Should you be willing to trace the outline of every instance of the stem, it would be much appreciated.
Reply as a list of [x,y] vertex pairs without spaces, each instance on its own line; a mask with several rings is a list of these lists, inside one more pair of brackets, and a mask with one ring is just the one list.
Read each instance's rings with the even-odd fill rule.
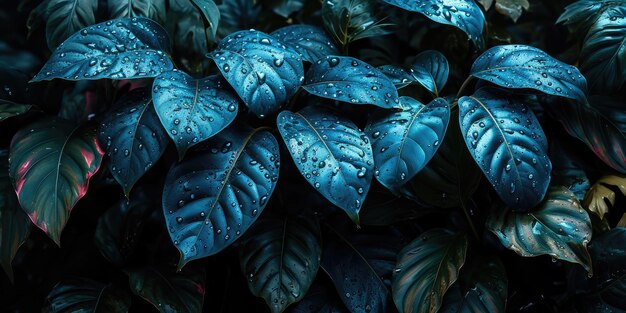
[[480,238],[476,229],[463,200],[461,200],[460,203],[465,216],[471,229],[473,234],[477,241],[480,241]]
[[462,95],[464,90],[468,87],[469,83],[473,80],[473,76],[469,76],[463,83],[460,88],[456,96],[457,99]]

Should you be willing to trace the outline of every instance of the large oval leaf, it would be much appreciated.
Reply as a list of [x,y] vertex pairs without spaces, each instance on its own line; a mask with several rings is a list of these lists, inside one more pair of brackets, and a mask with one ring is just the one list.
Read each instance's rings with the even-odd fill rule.
[[117,313],[121,313],[128,312],[131,304],[131,297],[124,289],[110,284],[106,284],[96,281],[84,278],[73,278],[64,280],[55,285],[46,300],[46,305],[42,311],[46,313],[73,313],[77,312],[86,313],[106,312]]
[[262,32],[252,30],[235,32],[221,40],[217,49],[209,55],[215,62],[224,77],[236,91],[243,101],[253,113],[260,117],[274,113],[289,99],[294,95],[304,80],[304,72],[302,60],[299,54],[276,38]]
[[401,97],[400,101],[404,109],[400,112],[378,111],[370,119],[365,131],[371,139],[374,159],[376,167],[376,178],[386,187],[393,190],[403,185],[417,174],[431,159],[439,147],[439,143],[443,140],[450,117],[449,105],[442,97],[431,101],[428,105],[424,105],[410,97]]
[[10,165],[9,172],[21,206],[33,222],[59,245],[61,233],[75,204],[84,196],[88,188],[89,180],[96,172],[100,166],[104,152],[101,149],[96,138],[97,132],[94,127],[77,127],[68,121],[56,118],[46,118],[18,131],[12,139],[10,153]]
[[163,208],[171,239],[181,253],[179,269],[189,261],[217,253],[231,244],[247,230],[264,208],[275,187],[278,176],[280,158],[277,141],[269,132],[260,130],[250,130],[234,125],[219,133],[206,143],[206,149],[190,155],[183,161],[173,166],[167,175],[163,194]]
[[470,97],[463,97],[458,101],[459,107],[459,122],[466,144],[474,159],[491,183],[503,201],[513,209],[522,211],[530,209],[542,200],[550,181],[551,163],[547,155],[547,140],[540,125],[532,111],[518,98],[499,90],[489,88],[480,90]]
[[314,95],[339,101],[357,104],[370,104],[385,108],[400,108],[397,90],[394,85],[381,71],[362,61],[351,57],[341,56],[328,56],[318,60],[311,66],[306,75],[306,81],[302,88]]
[[464,31],[469,37],[473,41],[478,44],[482,41],[482,33],[485,21],[485,18],[479,6],[472,0],[448,0],[444,1],[438,0],[383,0],[388,3],[406,10],[417,12],[438,23],[454,26]]
[[123,18],[144,17],[161,22],[165,21],[165,17],[166,9],[164,0],[107,0],[109,16],[111,19],[118,18]]
[[551,187],[544,201],[535,211],[528,213],[516,213],[505,209],[491,215],[487,223],[487,228],[498,236],[504,246],[522,256],[527,257],[550,254],[553,258],[580,264],[587,270],[591,272],[591,261],[586,246],[591,239],[592,231],[589,216],[581,206],[573,193],[564,187]]
[[116,108],[106,116],[101,125],[99,136],[99,141],[106,149],[106,153],[110,161],[109,168],[114,178],[119,182],[127,196],[134,185],[161,157],[167,146],[167,136],[153,107],[149,89],[135,89],[118,101]]
[[341,117],[328,109],[314,106],[310,106],[297,113],[284,111],[279,114],[277,120],[278,129],[297,167],[309,183],[328,200],[345,211],[354,222],[359,222],[358,213],[370,187],[374,169],[374,162],[370,142],[366,135],[358,129],[356,125],[349,120]]
[[299,53],[304,61],[307,61],[312,63],[325,56],[330,55],[338,55],[339,51],[332,41],[323,30],[315,26],[309,25],[292,25],[280,28],[271,33],[271,35],[285,43]]
[[533,47],[522,45],[501,45],[489,49],[476,59],[469,73],[473,76],[507,88],[517,88],[534,89],[547,94],[565,97],[576,100],[582,103],[586,103],[587,82],[577,68],[555,59],[541,50]]
[[419,312],[435,313],[441,306],[443,297],[447,290],[457,279],[460,270],[464,263],[468,244],[468,239],[464,233],[455,234],[448,230],[442,229],[434,229],[424,233],[414,240],[400,251],[393,277],[392,288],[394,301],[400,313]]
[[55,48],[71,35],[88,26],[95,24],[98,7],[98,0],[84,0],[80,1],[72,0],[51,0],[46,2],[46,37],[48,46],[51,50]]
[[92,80],[105,78],[114,79],[121,79],[154,77],[165,71],[174,68],[169,56],[169,40],[165,31],[158,23],[145,18],[124,18],[109,21],[84,28],[71,36],[57,48],[42,69],[31,81],[35,82],[59,78],[69,80]]
[[283,312],[287,306],[302,299],[307,292],[317,274],[321,252],[319,226],[315,218],[300,216],[285,216],[281,218],[265,218],[257,221],[249,234],[249,240],[240,248],[241,266],[242,271],[248,279],[248,286],[254,295],[261,297],[265,300],[272,312]]
[[159,75],[154,81],[152,95],[156,111],[161,122],[176,145],[179,155],[179,159],[182,159],[187,149],[215,135],[231,123],[237,115],[238,101],[235,95],[228,89],[221,77],[217,76],[195,79],[181,71],[176,70]]

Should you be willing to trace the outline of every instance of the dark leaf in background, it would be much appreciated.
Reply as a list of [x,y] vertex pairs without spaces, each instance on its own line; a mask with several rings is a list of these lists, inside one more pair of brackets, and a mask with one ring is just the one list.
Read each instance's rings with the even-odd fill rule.
[[145,17],[155,21],[162,22],[165,20],[165,0],[107,0],[109,16],[110,19],[123,18]]
[[306,0],[282,0],[282,1],[278,6],[274,7],[273,11],[277,14],[285,18],[288,18],[291,14],[300,10],[304,7],[305,3]]
[[216,37],[217,31],[219,26],[220,18],[221,18],[219,8],[213,0],[192,0],[195,5],[200,9],[209,25],[213,39]]
[[441,91],[445,85],[447,81],[449,73],[449,67],[448,62],[444,55],[437,51],[433,50],[427,50],[417,55],[412,65],[408,70],[395,66],[386,65],[378,68],[395,83],[397,88],[402,88],[412,83],[418,83],[435,95],[437,96],[441,95]]
[[17,116],[25,113],[29,111],[33,105],[16,103],[12,101],[8,100],[0,99],[0,122],[1,122],[9,118]]
[[221,15],[220,26],[218,29],[219,34],[223,37],[240,30],[250,29],[258,25],[262,7],[261,6],[258,0],[222,0],[222,2],[218,7]]
[[128,311],[131,303],[131,298],[129,292],[125,289],[118,286],[103,283],[85,278],[70,278],[60,281],[51,291],[46,300],[46,305],[42,311],[46,313],[66,313],[74,312],[95,313],[100,312],[123,313]]
[[584,200],[582,203],[584,208],[598,216],[600,219],[604,219],[606,214],[609,212],[609,206],[615,206],[616,194],[614,190],[619,190],[621,194],[626,196],[626,176],[620,175],[606,175],[597,180],[589,189],[584,196]]
[[357,40],[372,37],[385,35],[391,32],[385,28],[391,25],[384,20],[376,17],[375,10],[375,2],[372,0],[329,0],[323,2],[321,14],[323,19],[325,28],[334,38],[336,42],[345,47],[350,43]]
[[312,63],[328,55],[338,55],[339,51],[331,40],[322,29],[311,25],[291,25],[275,30],[270,34],[292,48],[293,49],[300,54],[303,60]]
[[69,37],[85,27],[95,24],[99,0],[50,0],[46,2],[45,10],[42,6],[43,13],[46,18],[46,37],[49,49],[53,50]]
[[344,313],[349,312],[343,305],[340,300],[335,291],[319,283],[314,283],[309,290],[306,296],[301,300],[293,305],[291,309],[291,313]]

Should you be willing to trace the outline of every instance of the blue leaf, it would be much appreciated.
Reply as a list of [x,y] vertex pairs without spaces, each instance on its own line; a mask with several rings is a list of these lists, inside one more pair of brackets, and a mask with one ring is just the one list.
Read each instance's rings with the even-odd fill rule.
[[228,88],[220,76],[212,76],[198,79],[194,79],[185,73],[175,70],[160,75],[154,80],[152,94],[155,108],[161,122],[170,137],[175,143],[181,159],[189,148],[215,135],[231,123],[237,115],[238,105],[237,97]]
[[576,67],[564,63],[553,58],[539,49],[523,45],[500,45],[492,48],[483,53],[473,64],[470,74],[473,76],[507,88],[521,88],[534,89],[547,94],[565,97],[586,103],[587,82]]
[[401,97],[400,100],[404,110],[399,112],[380,111],[371,117],[365,131],[371,139],[377,176],[375,176],[381,184],[393,191],[404,184],[419,172],[428,162],[433,157],[444,137],[450,117],[450,110],[447,101],[441,98],[437,98],[428,104],[424,105],[410,97]]
[[280,161],[278,143],[271,133],[261,130],[249,130],[235,125],[226,129],[206,142],[206,150],[196,152],[171,168],[166,178],[163,194],[163,209],[167,226],[170,232],[171,240],[181,253],[179,269],[189,261],[215,254],[227,247],[243,234],[257,218],[265,207],[275,187],[279,172]]
[[534,207],[543,199],[550,181],[551,163],[547,155],[547,143],[545,135],[533,112],[521,101],[510,94],[491,88],[485,88],[476,92],[473,96],[463,97],[459,101],[459,121],[466,144],[476,162],[482,170],[501,198],[511,209],[522,211],[526,211]]
[[301,55],[303,60],[312,63],[327,55],[338,55],[339,51],[332,41],[321,28],[310,25],[292,25],[278,29],[271,33],[271,35],[285,43],[287,45],[291,47]]
[[355,124],[327,109],[321,107],[309,106],[297,113],[283,111],[278,115],[277,124],[281,135],[297,167],[309,183],[328,200],[345,211],[357,224],[359,220],[358,213],[370,187],[374,168],[372,150],[369,140],[365,134],[359,130]]
[[483,30],[485,19],[481,10],[473,0],[393,0],[384,0],[385,2],[403,9],[420,13],[424,15],[428,18],[438,23],[454,26],[464,31],[469,37],[473,41],[477,44],[481,43],[482,39],[481,35]]
[[169,50],[169,42],[165,30],[158,24],[146,18],[125,18],[112,20],[85,28],[71,36],[56,49],[48,61],[41,70],[32,80],[33,82],[59,78],[69,80],[92,80],[105,78],[114,79],[124,79],[154,77],[165,71],[173,69],[173,65],[168,54]]
[[448,79],[449,71],[449,67],[448,62],[444,55],[437,51],[431,50],[427,50],[418,55],[410,69],[406,70],[400,67],[390,65],[384,66],[379,68],[387,77],[391,79],[398,89],[402,88],[414,82],[418,83],[437,96],[439,96]]
[[231,84],[243,101],[253,113],[262,118],[279,110],[284,103],[295,94],[304,79],[304,69],[300,55],[277,39],[262,32],[250,30],[233,33],[221,40],[216,51],[208,55],[214,60],[226,80]]
[[334,100],[356,104],[370,104],[385,108],[400,108],[398,94],[393,82],[388,79],[382,72],[368,64],[355,58],[342,56],[328,56],[318,60],[311,66],[306,75],[306,81],[302,88],[314,95]]
[[99,141],[106,149],[110,164],[109,168],[113,176],[123,188],[126,195],[128,195],[134,184],[159,160],[168,144],[166,132],[163,128],[153,107],[149,89],[135,89],[119,100],[116,108],[105,117],[100,128]]

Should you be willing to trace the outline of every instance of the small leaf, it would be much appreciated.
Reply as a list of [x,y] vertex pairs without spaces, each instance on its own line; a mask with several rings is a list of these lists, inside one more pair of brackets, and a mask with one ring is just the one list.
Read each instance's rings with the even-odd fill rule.
[[615,203],[616,193],[608,186],[618,188],[625,197],[626,195],[626,177],[621,175],[608,175],[601,178],[593,185],[586,194],[582,205],[589,211],[595,213],[600,219],[604,219],[605,215],[609,210],[609,203],[612,207]]
[[376,17],[374,4],[374,0],[327,0],[322,3],[322,9],[321,13],[325,27],[338,43],[345,47],[350,43],[357,40],[370,37],[385,35],[391,33],[385,28],[391,25]]
[[45,14],[46,16],[46,38],[48,46],[52,51],[54,49],[73,34],[86,27],[96,23],[96,16],[98,8],[98,0],[83,0],[79,1],[73,0],[50,0],[46,2]]
[[98,133],[94,127],[76,127],[70,122],[56,118],[47,118],[27,126],[16,133],[11,142],[9,172],[21,206],[33,222],[59,245],[61,233],[75,204],[84,196],[88,189],[89,179],[98,171],[104,153],[98,144],[96,137]]
[[157,23],[145,18],[124,18],[109,21],[84,28],[71,36],[61,45],[54,52],[42,69],[31,81],[35,82],[59,78],[69,80],[92,80],[105,78],[114,79],[125,79],[154,77],[165,71],[171,70],[173,65],[169,57],[169,42],[166,31]]
[[383,66],[379,68],[383,73],[391,79],[398,89],[406,86],[414,82],[418,83],[435,95],[439,96],[448,79],[449,69],[448,62],[444,55],[437,51],[431,50],[427,50],[418,55],[410,69],[406,70],[395,66]]
[[238,100],[225,83],[218,75],[199,79],[194,79],[182,71],[174,70],[160,75],[153,81],[152,95],[155,109],[161,123],[169,136],[175,143],[181,160],[189,148],[217,134],[232,122],[237,115],[238,107]]
[[365,130],[371,140],[376,168],[376,179],[389,189],[393,190],[403,185],[417,174],[433,157],[444,137],[450,117],[450,110],[447,101],[442,98],[437,98],[428,104],[424,105],[409,97],[401,97],[400,101],[404,109],[399,112],[392,112],[380,110],[372,115]]
[[241,267],[242,271],[248,279],[248,286],[253,294],[263,298],[272,312],[283,312],[289,305],[302,299],[307,292],[317,274],[321,253],[319,227],[318,222],[313,218],[306,218],[302,216],[291,217],[285,216],[281,218],[265,218],[258,221],[249,233],[249,240],[240,248]]
[[137,269],[133,269],[129,271],[129,282],[132,292],[151,303],[158,311],[163,313],[176,312],[202,312],[203,303],[205,292],[205,280],[206,276],[204,268],[197,266],[190,266],[176,273],[173,269],[166,267],[158,267],[148,266]]
[[505,209],[491,215],[487,223],[487,228],[499,237],[502,245],[522,256],[527,257],[542,255],[549,255],[556,259],[581,264],[587,271],[591,272],[591,261],[586,247],[592,236],[591,222],[587,213],[581,206],[572,192],[563,187],[551,187],[545,199],[534,212],[526,213],[516,213]]
[[108,10],[110,19],[123,18],[145,17],[160,22],[165,21],[165,16],[166,8],[164,0],[108,0]]
[[199,8],[207,22],[208,22],[211,29],[211,33],[213,38],[215,38],[218,30],[220,19],[220,11],[216,3],[212,0],[192,0],[193,3]]
[[281,112],[277,118],[278,129],[297,167],[308,182],[321,194],[332,203],[346,212],[356,224],[359,220],[358,213],[370,187],[374,169],[374,162],[370,142],[366,135],[358,129],[354,123],[327,109],[321,107],[309,106],[297,113],[286,111]]
[[547,140],[540,125],[532,111],[523,103],[522,99],[493,88],[485,88],[477,91],[472,97],[462,97],[459,101],[459,121],[466,144],[474,159],[489,180],[500,197],[511,209],[522,211],[527,211],[542,201],[549,184],[552,166],[547,154]]
[[394,301],[400,313],[417,312],[426,312],[433,313],[438,311],[441,306],[444,295],[448,289],[457,279],[460,270],[465,262],[468,240],[465,234],[455,234],[448,230],[442,229],[432,229],[422,234],[400,251],[392,281],[392,288]]
[[218,253],[239,238],[250,226],[264,209],[275,187],[278,176],[280,159],[278,145],[275,138],[269,132],[261,130],[248,130],[244,127],[232,125],[205,143],[206,149],[189,155],[186,159],[171,168],[166,178],[163,194],[163,209],[167,226],[174,244],[181,253],[181,257],[178,268],[182,268],[189,261]]
[[339,101],[356,104],[370,104],[385,108],[400,108],[397,90],[392,83],[382,72],[368,64],[355,58],[343,56],[328,56],[318,60],[313,64],[306,74],[306,81],[302,87],[310,93],[317,96]]
[[25,113],[31,109],[33,105],[15,103],[15,102],[8,100],[0,99],[0,122],[1,122],[9,118],[17,116]]
[[131,304],[131,297],[125,290],[116,286],[84,278],[75,278],[71,279],[66,279],[56,284],[46,299],[46,304],[42,311],[46,313],[61,313],[80,312],[91,313],[102,312],[121,313],[128,312]]
[[495,10],[501,14],[510,18],[515,22],[516,22],[522,14],[523,9],[528,10],[530,6],[528,0],[496,0]]
[[576,67],[564,63],[553,58],[539,49],[523,45],[502,45],[491,48],[478,57],[472,66],[470,74],[473,76],[507,88],[518,88],[533,89],[548,94],[574,99],[582,103],[586,103],[587,82]]
[[478,44],[482,39],[482,33],[484,26],[485,18],[481,10],[473,0],[448,0],[444,1],[432,0],[424,0],[420,1],[412,0],[384,0],[385,2],[409,11],[417,12],[438,23],[449,25],[459,28],[467,34],[471,40]]
[[290,25],[276,30],[269,35],[271,35],[280,40],[300,54],[303,60],[312,63],[327,55],[338,55],[340,52],[323,30],[315,26],[309,25]]
[[149,89],[143,88],[133,90],[120,99],[116,105],[114,110],[107,115],[102,122],[99,135],[99,141],[105,149],[110,162],[108,166],[113,176],[123,188],[125,195],[129,195],[130,191],[134,185],[161,157],[167,146],[167,136],[153,107]]
[[304,80],[304,69],[300,55],[277,39],[260,31],[251,30],[235,32],[221,40],[217,49],[209,55],[215,62],[224,77],[228,81],[251,111],[259,117],[263,117],[276,112],[289,99],[294,95]]

